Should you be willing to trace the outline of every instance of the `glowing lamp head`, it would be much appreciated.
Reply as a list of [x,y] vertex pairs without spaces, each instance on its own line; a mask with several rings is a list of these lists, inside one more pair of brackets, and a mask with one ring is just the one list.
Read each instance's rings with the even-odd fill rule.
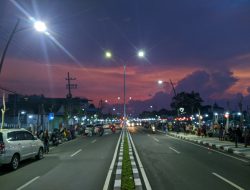
[[158,80],[158,84],[160,85],[164,83],[163,82],[162,80]]
[[145,56],[145,52],[141,50],[138,52],[138,57],[141,58],[143,58]]
[[44,22],[40,21],[36,21],[35,23],[34,21],[34,28],[39,32],[46,32],[47,30],[46,24]]
[[112,57],[112,53],[110,51],[106,51],[108,52],[105,52],[105,57],[107,58],[111,58]]

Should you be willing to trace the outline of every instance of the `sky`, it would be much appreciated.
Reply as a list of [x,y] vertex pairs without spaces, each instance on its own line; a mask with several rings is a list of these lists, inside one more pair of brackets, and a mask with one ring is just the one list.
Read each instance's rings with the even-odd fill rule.
[[[0,0],[0,52],[2,53],[11,32],[18,18],[20,19],[19,29],[25,29],[15,34],[6,55],[0,78],[0,86],[24,94],[43,94],[48,97],[66,97],[66,79],[68,71],[72,77],[77,79],[72,82],[78,85],[77,89],[72,90],[73,96],[84,97],[92,100],[97,105],[100,100],[107,100],[111,104],[123,103],[123,66],[126,65],[126,100],[133,111],[169,108],[173,93],[169,80],[173,82],[177,93],[183,91],[189,92],[194,91],[199,92],[205,104],[212,104],[216,101],[219,105],[226,106],[230,102],[231,109],[237,110],[237,102],[243,97],[245,109],[250,102],[250,0],[172,0],[106,0],[42,0]],[[33,30],[30,17],[44,21],[48,28],[49,36]],[[145,50],[145,59],[139,59],[136,55],[139,50]],[[111,60],[107,60],[104,56],[106,50],[111,51],[113,56]],[[157,84],[158,79],[165,82],[161,85]]]

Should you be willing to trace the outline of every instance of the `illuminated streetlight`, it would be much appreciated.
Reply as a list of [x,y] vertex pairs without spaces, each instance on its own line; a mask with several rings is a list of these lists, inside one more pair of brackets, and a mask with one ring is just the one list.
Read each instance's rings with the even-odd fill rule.
[[158,84],[160,85],[164,83],[163,82],[162,80],[158,80]]
[[105,52],[105,57],[107,58],[111,58],[112,57],[112,53],[110,51],[106,51],[108,52]]
[[138,57],[143,58],[145,56],[145,52],[143,50],[139,50],[141,51],[138,51]]
[[35,21],[33,26],[34,26],[35,29],[39,32],[46,32],[47,31],[47,27],[45,23],[41,21]]
[[[22,31],[26,30],[27,28],[23,28],[19,29],[19,26],[20,20],[18,19],[10,35],[4,48],[0,62],[0,72],[1,74],[2,67],[4,62],[5,56],[7,52],[9,46],[15,34]],[[46,34],[49,34],[45,31],[47,31],[47,28],[44,22],[40,21],[35,21],[33,18],[34,23],[33,25],[36,30],[40,32],[42,32]],[[27,27],[29,28],[31,27]]]
[[[123,73],[124,79],[123,85],[124,89],[124,100],[123,98],[124,104],[124,117],[123,115],[124,121],[126,121],[126,61],[125,61],[122,59],[124,63],[123,66],[124,75]],[[140,58],[144,58],[145,56],[145,52],[141,50],[137,52],[137,56]],[[105,52],[105,56],[108,60],[109,59],[112,57],[112,52],[108,51]],[[118,100],[120,99],[118,96]],[[130,96],[130,100],[132,99]],[[125,123],[127,122],[123,122]]]

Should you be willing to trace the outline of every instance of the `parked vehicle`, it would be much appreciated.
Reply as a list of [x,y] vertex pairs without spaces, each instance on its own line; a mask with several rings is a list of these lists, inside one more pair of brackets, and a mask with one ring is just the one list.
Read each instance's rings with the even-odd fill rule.
[[18,168],[20,161],[30,158],[35,157],[38,159],[42,159],[43,157],[43,152],[44,146],[42,141],[36,137],[34,136],[28,131],[24,129],[4,129],[0,130],[0,165],[3,164],[9,164],[11,168],[11,169],[15,170]]

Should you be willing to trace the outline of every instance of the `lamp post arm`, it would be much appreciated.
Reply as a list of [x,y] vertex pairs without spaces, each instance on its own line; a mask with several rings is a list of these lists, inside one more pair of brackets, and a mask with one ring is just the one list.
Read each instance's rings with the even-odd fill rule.
[[1,57],[0,66],[0,75],[1,73],[2,67],[4,62],[5,56],[8,49],[9,45],[13,38],[13,37],[17,30],[18,26],[20,22],[20,20],[18,19],[15,25],[15,26],[12,31],[10,36],[9,37],[5,47],[3,51],[3,53]]

